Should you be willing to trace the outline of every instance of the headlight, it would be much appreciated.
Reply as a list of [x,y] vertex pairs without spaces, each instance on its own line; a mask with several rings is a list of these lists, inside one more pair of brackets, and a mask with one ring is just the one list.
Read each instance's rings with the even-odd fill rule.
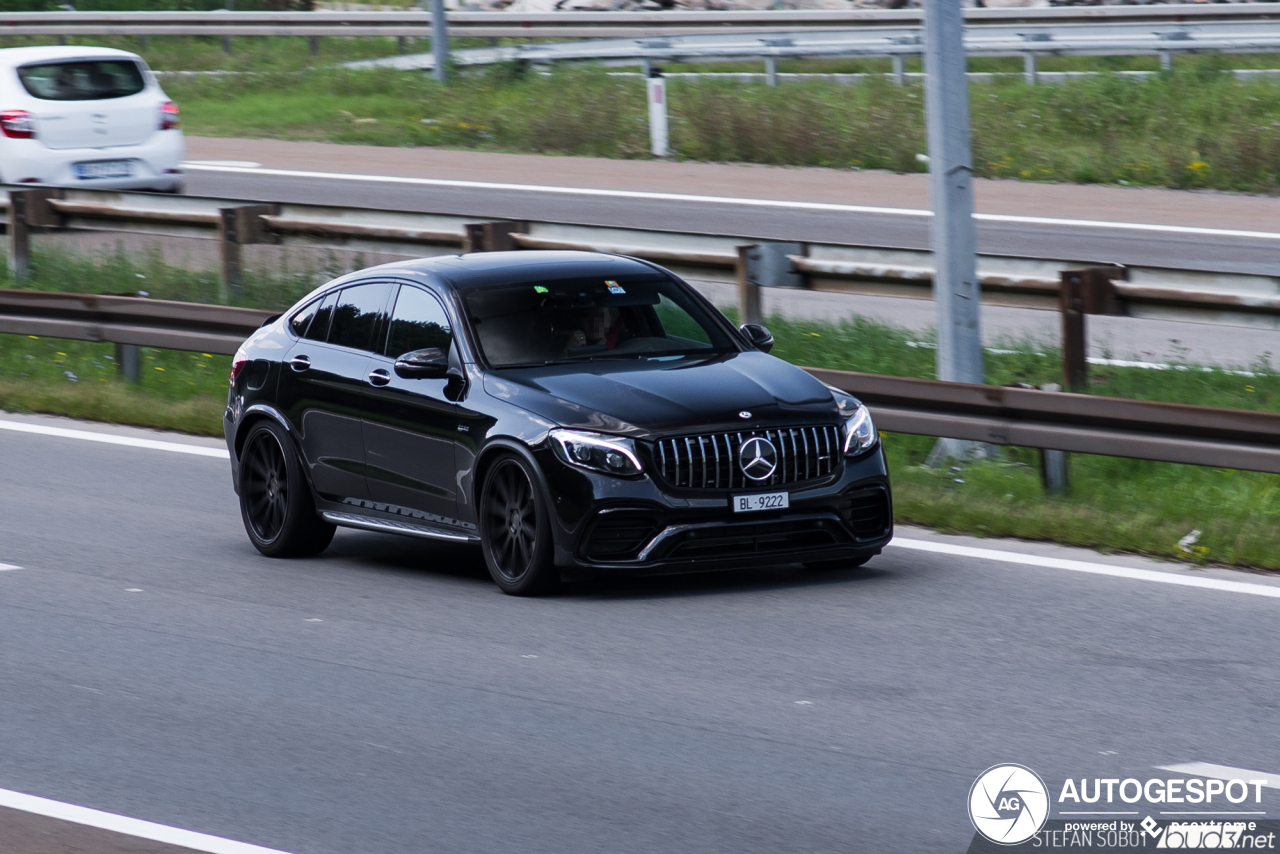
[[630,439],[594,433],[559,429],[549,432],[553,447],[559,456],[568,464],[613,475],[636,475],[641,473],[642,468],[635,452],[634,442]]
[[878,437],[869,411],[865,405],[860,405],[855,413],[846,420],[845,427],[845,437],[844,451],[846,455],[857,455],[872,447],[876,442]]

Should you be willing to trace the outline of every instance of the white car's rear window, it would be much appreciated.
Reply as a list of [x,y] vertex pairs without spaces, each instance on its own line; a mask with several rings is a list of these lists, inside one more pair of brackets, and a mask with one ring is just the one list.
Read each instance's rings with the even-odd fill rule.
[[142,91],[146,84],[142,71],[137,63],[129,60],[90,60],[26,65],[17,69],[20,80],[28,93],[38,99],[67,101],[101,100],[130,96]]

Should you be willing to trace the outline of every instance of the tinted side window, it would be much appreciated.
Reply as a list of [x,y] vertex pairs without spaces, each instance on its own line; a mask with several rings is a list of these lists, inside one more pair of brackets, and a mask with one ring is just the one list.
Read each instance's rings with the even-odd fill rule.
[[329,343],[359,349],[372,349],[373,337],[392,286],[387,283],[358,285],[346,288],[340,292],[334,311],[328,338]]
[[401,286],[393,314],[385,355],[395,358],[412,351],[435,347],[447,352],[451,342],[452,336],[449,320],[442,306],[434,296],[419,288]]
[[312,340],[325,341],[327,338],[334,306],[339,292],[334,291],[325,296],[319,304],[319,308],[306,333],[305,337]]
[[305,337],[309,326],[316,314],[320,306],[322,300],[317,298],[295,313],[289,323],[292,332],[299,337]]

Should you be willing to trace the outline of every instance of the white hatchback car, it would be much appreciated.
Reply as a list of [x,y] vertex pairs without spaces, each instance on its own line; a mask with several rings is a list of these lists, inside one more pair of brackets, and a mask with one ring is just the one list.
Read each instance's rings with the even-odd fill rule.
[[115,189],[147,189],[180,193],[185,180],[180,165],[186,153],[177,106],[167,97],[141,56],[116,49],[63,46],[0,49],[0,184],[24,183]]

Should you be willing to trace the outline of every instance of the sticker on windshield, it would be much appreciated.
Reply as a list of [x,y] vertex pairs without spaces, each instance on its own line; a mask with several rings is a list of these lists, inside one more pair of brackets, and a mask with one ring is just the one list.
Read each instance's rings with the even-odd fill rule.
[[625,294],[625,290],[614,280],[606,280],[605,282],[611,294]]

